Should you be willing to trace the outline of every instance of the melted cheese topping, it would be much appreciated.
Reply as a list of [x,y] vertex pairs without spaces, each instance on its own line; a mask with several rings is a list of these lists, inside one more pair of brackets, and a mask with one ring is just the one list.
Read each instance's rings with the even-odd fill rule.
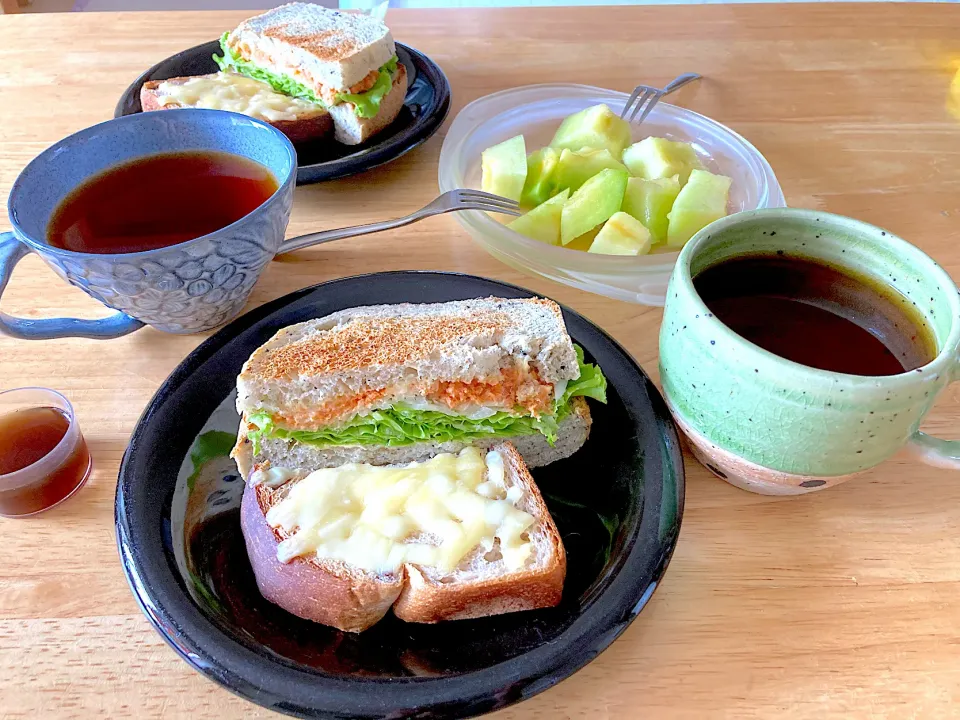
[[521,487],[506,488],[503,457],[495,451],[487,452],[485,458],[480,450],[470,447],[457,454],[441,454],[429,460],[400,467],[379,467],[363,464],[349,464],[337,468],[318,470],[292,486],[286,497],[267,511],[266,522],[290,535],[278,545],[278,559],[285,564],[300,556],[339,560],[369,572],[396,573],[404,563],[415,563],[449,573],[470,553],[480,546],[487,552],[497,548],[508,570],[520,569],[533,554],[533,545],[526,532],[534,523],[536,518],[516,507],[524,495]]
[[280,486],[294,478],[296,474],[286,468],[279,468],[256,469],[251,473],[249,481],[250,486],[254,487],[261,484],[272,488]]
[[267,121],[296,120],[301,114],[316,114],[320,108],[317,104],[298,98],[291,97],[274,91],[268,84],[233,73],[220,72],[214,75],[190,78],[182,83],[164,83],[159,86],[159,103],[164,106],[176,103],[184,106],[232,111]]

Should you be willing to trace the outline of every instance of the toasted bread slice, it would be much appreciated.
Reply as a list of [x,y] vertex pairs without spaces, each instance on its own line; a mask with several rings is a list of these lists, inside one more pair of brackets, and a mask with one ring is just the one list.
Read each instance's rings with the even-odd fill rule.
[[501,367],[515,359],[527,362],[542,382],[554,384],[577,379],[579,371],[576,354],[557,303],[541,298],[507,299],[491,297],[442,303],[380,305],[351,308],[282,329],[250,356],[237,379],[238,394],[237,407],[239,412],[278,411],[289,417],[296,408],[316,408],[333,399],[385,389],[409,387],[412,377],[423,382],[467,382],[500,375]]
[[[281,500],[295,480],[276,488],[263,484],[245,487],[241,512],[241,526],[257,583],[265,598],[296,615],[350,632],[359,632],[372,626],[394,606],[397,616],[406,621],[431,623],[446,619],[463,619],[554,606],[560,602],[566,567],[565,551],[554,522],[519,453],[507,443],[494,446],[504,460],[504,489],[519,488],[520,494],[515,506],[536,518],[527,531],[534,551],[519,570],[509,570],[496,545],[491,552],[477,546],[451,573],[413,563],[405,563],[397,573],[378,574],[350,566],[343,562],[315,557],[298,557],[286,564],[278,561],[278,545],[289,536],[281,529],[271,527],[266,520],[267,511]],[[240,467],[246,481],[249,477],[249,468]]]
[[197,107],[227,110],[244,114],[271,124],[286,135],[295,143],[303,143],[331,138],[334,130],[333,118],[323,106],[279,93],[265,83],[232,73],[220,72],[207,75],[171,78],[166,80],[145,82],[140,91],[141,106],[144,112],[187,107]]
[[390,92],[382,99],[378,114],[371,118],[362,118],[356,115],[354,105],[350,103],[341,103],[329,106],[329,111],[333,119],[335,130],[335,140],[346,145],[356,145],[362,143],[391,124],[399,114],[404,105],[408,86],[407,74],[404,66],[400,63],[393,77],[393,83]]
[[241,22],[227,37],[227,45],[242,58],[274,72],[296,78],[317,92],[318,97],[325,97],[324,87],[344,93],[362,82],[370,72],[386,64],[396,53],[395,44],[389,29],[379,20],[367,14],[332,10],[312,3],[292,2],[275,8]]

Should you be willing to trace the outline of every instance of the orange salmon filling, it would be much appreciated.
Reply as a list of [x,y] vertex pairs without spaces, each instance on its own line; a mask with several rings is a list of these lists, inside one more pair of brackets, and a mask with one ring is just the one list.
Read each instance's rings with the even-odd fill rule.
[[[425,398],[431,402],[445,405],[453,410],[469,405],[489,406],[506,410],[521,407],[534,417],[552,411],[554,391],[553,385],[541,382],[537,376],[536,371],[517,368],[503,369],[499,378],[489,381],[441,381],[421,389]],[[339,420],[346,420],[371,407],[379,400],[388,394],[388,389],[366,391],[355,395],[332,399],[318,407],[305,408],[301,411],[273,415],[274,422],[289,429],[311,430],[333,424]]]
[[318,407],[286,415],[280,414],[273,414],[273,422],[292,429],[312,429],[330,424],[339,418],[348,414],[351,416],[370,406],[386,394],[386,390],[370,390],[354,396],[350,396],[334,399]]
[[524,372],[516,368],[501,371],[500,382],[464,381],[440,382],[434,391],[426,394],[429,400],[442,403],[454,410],[461,406],[469,404],[501,406],[507,408],[519,406],[527,410],[531,415],[538,416],[551,408],[553,397],[553,385],[541,383],[534,372]]

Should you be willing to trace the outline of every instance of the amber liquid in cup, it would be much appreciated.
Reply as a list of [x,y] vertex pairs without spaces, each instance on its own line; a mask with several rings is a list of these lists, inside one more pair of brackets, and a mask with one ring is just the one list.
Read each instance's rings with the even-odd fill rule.
[[115,166],[85,181],[62,201],[51,218],[47,239],[52,246],[83,253],[105,254],[142,252],[176,245],[221,229],[243,218],[271,197],[279,187],[277,181],[267,168],[248,158],[217,151],[188,151],[153,155]]
[[[72,410],[65,398],[49,391],[37,389],[24,389],[0,393],[0,515],[11,517],[31,515],[56,505],[74,493],[87,479],[91,466],[91,458],[86,444],[76,425]],[[57,404],[28,406],[29,401],[43,401],[45,393]],[[22,404],[27,405],[7,411],[8,406]]]
[[707,268],[694,277],[694,286],[706,305],[718,319],[743,338],[785,359],[826,371],[869,376],[894,375],[920,367],[932,361],[938,353],[936,341],[917,311],[893,291],[867,278],[860,278],[822,262],[801,258],[764,255],[743,255]]

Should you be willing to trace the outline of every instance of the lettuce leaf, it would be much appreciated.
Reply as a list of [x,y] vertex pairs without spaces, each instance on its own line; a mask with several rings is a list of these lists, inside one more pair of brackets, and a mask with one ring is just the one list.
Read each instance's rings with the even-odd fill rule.
[[543,434],[551,445],[556,441],[559,424],[572,411],[571,400],[578,396],[590,397],[601,402],[606,402],[606,380],[598,366],[585,363],[582,349],[575,345],[580,371],[578,379],[569,382],[562,396],[554,404],[553,413],[536,417],[499,412],[487,418],[474,420],[464,417],[426,410],[416,410],[401,404],[357,416],[345,425],[311,431],[286,429],[275,425],[270,414],[264,411],[255,412],[246,419],[258,429],[247,432],[254,445],[254,452],[258,454],[262,437],[289,440],[317,446],[344,445],[381,445],[396,447],[427,441],[440,443],[452,440],[471,440],[536,434]]
[[373,87],[366,92],[355,94],[346,93],[337,95],[338,99],[344,102],[353,103],[355,108],[355,114],[362,118],[370,118],[376,116],[379,110],[382,99],[390,92],[393,82],[393,74],[397,71],[398,58],[395,54],[390,61],[380,68],[378,79]]
[[[213,58],[222,71],[235,72],[266,83],[278,92],[294,97],[302,98],[314,103],[326,106],[313,90],[288,75],[278,73],[274,73],[236,55],[226,44],[230,32],[225,32],[220,40],[223,56],[214,55]],[[382,100],[392,87],[393,77],[398,65],[398,57],[395,55],[379,69],[379,75],[374,86],[366,92],[354,94],[347,93],[336,96],[340,101],[354,103],[355,113],[360,117],[365,118],[374,117],[378,112]]]
[[267,83],[276,91],[294,97],[298,97],[325,106],[321,99],[311,89],[289,76],[282,74],[273,73],[235,55],[227,44],[229,32],[225,32],[220,40],[223,56],[214,55],[213,58],[222,71],[231,71]]
[[[528,435],[540,432],[551,442],[556,441],[558,422],[553,416],[525,417],[502,412],[482,420],[471,420],[462,416],[455,416],[433,411],[415,410],[399,404],[390,408],[375,410],[365,415],[358,416],[346,425],[314,431],[292,430],[276,427],[267,413],[257,413],[249,418],[263,436],[318,446],[343,445],[383,445],[390,447],[406,446],[422,441],[443,442],[451,440],[470,440],[483,438]],[[257,452],[258,437],[254,447]]]
[[590,397],[602,403],[606,404],[606,396],[607,380],[598,366],[585,363],[583,349],[578,345],[574,344],[580,372],[579,377],[569,382],[559,402],[561,405],[569,402],[573,397],[580,396]]

